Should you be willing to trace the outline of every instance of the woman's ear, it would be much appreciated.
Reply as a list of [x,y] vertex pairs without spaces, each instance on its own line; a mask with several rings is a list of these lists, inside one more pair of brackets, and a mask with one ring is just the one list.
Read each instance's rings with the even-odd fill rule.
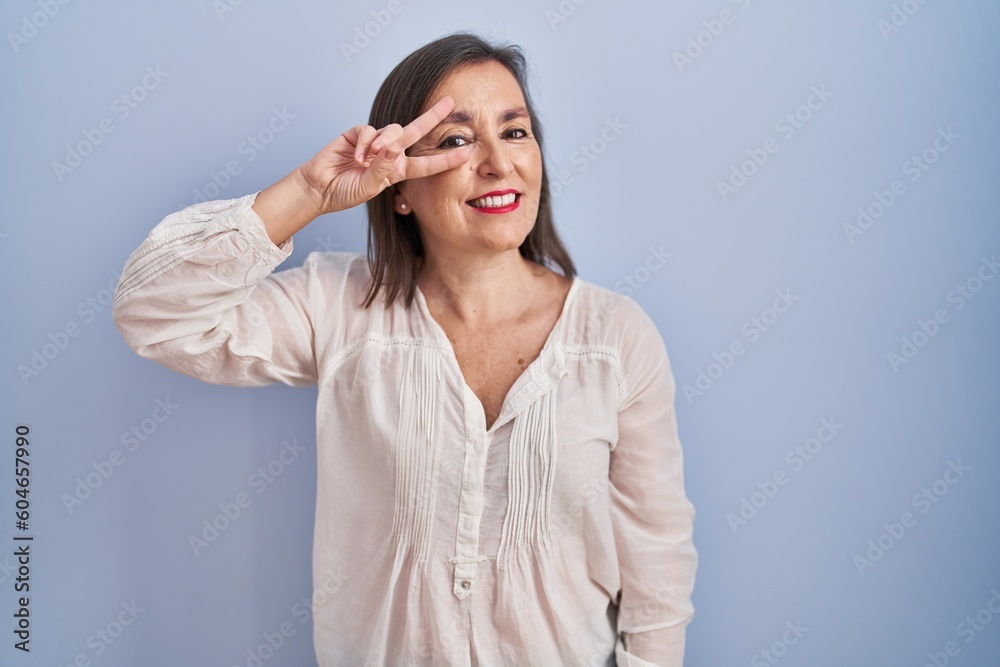
[[406,215],[410,214],[412,210],[406,200],[405,196],[399,187],[395,187],[393,196],[394,200],[394,208],[396,212],[402,215]]

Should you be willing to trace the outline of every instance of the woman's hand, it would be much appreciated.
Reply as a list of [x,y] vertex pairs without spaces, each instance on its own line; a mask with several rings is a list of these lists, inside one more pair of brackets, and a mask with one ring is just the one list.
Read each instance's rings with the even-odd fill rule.
[[339,136],[308,161],[277,183],[263,190],[258,194],[252,207],[264,224],[270,239],[279,246],[318,216],[350,208],[368,201],[389,186],[404,180],[432,175],[464,164],[469,158],[469,153],[459,148],[435,155],[409,158],[404,151],[434,128],[448,115],[455,105],[453,98],[445,97],[405,127],[394,123],[378,130],[368,125],[355,126]]
[[470,156],[467,151],[455,150],[424,157],[407,157],[405,151],[439,124],[454,107],[454,99],[446,96],[404,128],[396,123],[377,130],[369,125],[355,126],[341,135],[300,168],[303,178],[314,195],[317,210],[322,214],[347,209],[366,202],[391,185],[407,179],[424,177],[454,168],[466,162]]

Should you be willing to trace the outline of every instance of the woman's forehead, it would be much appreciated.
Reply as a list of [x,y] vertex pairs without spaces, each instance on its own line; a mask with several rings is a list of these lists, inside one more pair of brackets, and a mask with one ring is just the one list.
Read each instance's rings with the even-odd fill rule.
[[451,72],[437,85],[425,104],[421,112],[422,114],[444,96],[451,96],[456,102],[453,114],[465,112],[474,116],[485,113],[493,116],[498,108],[504,110],[527,106],[519,83],[512,73],[503,65],[494,61],[489,62],[462,66]]

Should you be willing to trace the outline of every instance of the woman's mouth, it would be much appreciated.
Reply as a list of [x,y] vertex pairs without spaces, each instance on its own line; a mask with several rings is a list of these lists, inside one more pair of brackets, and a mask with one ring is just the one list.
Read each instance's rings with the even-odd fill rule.
[[502,194],[492,194],[468,201],[467,204],[477,211],[482,213],[495,214],[504,213],[516,210],[519,206],[520,194],[514,191],[508,191]]

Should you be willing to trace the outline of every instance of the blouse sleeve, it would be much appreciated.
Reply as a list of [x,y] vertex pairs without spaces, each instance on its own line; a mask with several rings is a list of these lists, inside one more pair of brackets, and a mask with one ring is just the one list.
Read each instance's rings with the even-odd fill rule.
[[618,616],[617,664],[628,667],[680,667],[683,663],[686,627],[695,613],[691,599],[699,557],[692,541],[695,508],[684,492],[683,459],[674,409],[675,383],[666,348],[653,320],[630,298],[620,372],[623,388],[618,413],[618,439],[612,449],[610,468],[610,504],[621,574],[621,588]]
[[112,309],[113,321],[132,350],[173,370],[210,383],[237,386],[260,386],[279,381],[296,387],[315,383],[318,377],[314,343],[314,311],[311,305],[309,271],[303,267],[271,273],[293,251],[291,238],[278,247],[269,239],[262,221],[251,208],[257,193],[237,199],[205,202],[191,206],[164,218],[128,259],[116,288]]

